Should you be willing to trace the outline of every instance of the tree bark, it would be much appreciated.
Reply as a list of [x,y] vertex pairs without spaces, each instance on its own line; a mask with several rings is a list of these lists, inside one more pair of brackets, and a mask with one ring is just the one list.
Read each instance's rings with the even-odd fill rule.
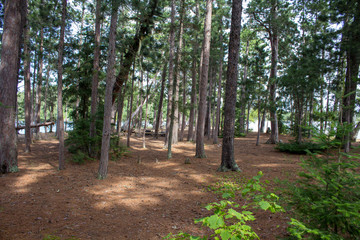
[[192,76],[191,101],[190,108],[189,125],[188,132],[187,141],[192,141],[193,139],[194,123],[195,117],[195,113],[196,91],[197,93],[196,84],[197,80],[196,68],[196,63],[197,61],[195,52],[194,50],[194,55],[192,61]]
[[[39,60],[39,66],[37,79],[37,83],[36,102],[36,109],[35,118],[36,124],[40,123],[41,122],[40,118],[41,102],[41,93],[42,85],[43,63],[43,49],[44,35],[44,31],[43,27],[41,27],[40,32],[40,43],[39,56],[38,54]],[[40,128],[36,128],[36,139],[40,139]]]
[[222,44],[223,38],[222,31],[220,31],[220,40],[221,46],[220,50],[221,54],[220,60],[219,73],[218,87],[217,96],[217,100],[216,117],[216,121],[213,139],[213,144],[218,144],[219,127],[220,123],[220,114],[221,108],[220,110],[221,102],[221,92],[222,78],[222,74],[223,56],[223,48]]
[[112,100],[112,95],[115,79],[115,65],[116,49],[115,45],[116,41],[116,32],[118,15],[119,1],[113,0],[112,3],[112,8],[110,28],[109,39],[109,50],[107,71],[106,82],[106,89],[104,107],[104,117],[102,139],[101,152],[99,168],[98,173],[98,178],[103,179],[107,177],[108,167],[109,150],[110,146],[111,128],[111,122]]
[[155,139],[158,139],[158,134],[160,125],[160,121],[162,110],[163,100],[164,94],[165,84],[167,69],[167,64],[164,64],[163,70],[162,72],[161,85],[160,96],[156,120],[155,127]]
[[[100,69],[99,65],[100,61],[100,40],[101,34],[100,30],[101,26],[101,0],[96,0],[96,9],[95,32],[95,46],[94,51],[93,74],[92,81],[91,104],[91,115],[90,130],[89,134],[90,138],[94,138],[96,134],[96,116],[97,108],[98,100],[97,102],[98,96],[99,74]],[[90,156],[94,156],[93,146],[90,146],[89,152]]]
[[244,70],[243,79],[241,87],[241,92],[240,101],[241,107],[239,123],[239,129],[240,129],[239,133],[241,134],[245,134],[245,123],[246,105],[246,88],[247,76],[248,60],[249,44],[249,40],[248,38],[246,45],[245,61]]
[[67,12],[67,0],[62,0],[62,13],[61,24],[60,39],[58,51],[58,94],[57,127],[57,134],[59,141],[59,170],[61,170],[65,169],[64,136],[64,121],[63,117],[62,92],[63,82],[62,84],[63,66],[63,56],[64,46],[65,28],[65,24]]
[[241,19],[242,11],[242,0],[233,0],[232,7],[231,27],[230,34],[229,49],[229,53],[227,75],[226,87],[225,94],[225,101],[224,112],[225,116],[224,123],[223,138],[222,153],[221,164],[218,171],[241,171],[235,161],[234,152],[234,140],[235,118],[235,113],[236,101],[233,100],[236,99],[238,72],[239,51],[240,45]]
[[186,123],[186,118],[185,120],[186,114],[186,107],[185,109],[186,101],[186,69],[183,73],[183,88],[182,105],[183,110],[182,115],[182,120],[180,136],[179,140],[182,141],[183,141],[184,136],[184,132]]
[[135,59],[134,59],[132,75],[131,93],[130,98],[129,116],[128,117],[128,125],[127,132],[128,130],[127,137],[127,147],[130,147],[130,139],[132,128],[131,122],[132,120],[132,114],[133,100],[134,82],[135,76],[134,78],[135,66]]
[[17,84],[18,80],[19,60],[19,55],[23,25],[24,10],[23,7],[27,5],[27,1],[15,0],[5,2],[4,25],[3,29],[1,53],[0,74],[0,154],[0,172],[3,173],[14,172],[18,171],[17,152],[17,136],[15,128],[15,120]]
[[[31,142],[32,144],[31,135],[31,127],[30,129],[31,121],[31,90],[30,69],[30,36],[29,32],[30,28],[28,19],[26,19],[26,23],[24,31],[24,58],[25,56],[24,63],[24,82],[25,100],[24,98],[25,104],[25,152],[27,153],[31,152]],[[26,15],[27,17],[27,12],[28,10],[26,8]]]
[[202,65],[200,79],[200,84],[199,88],[200,93],[199,96],[198,117],[196,135],[196,152],[195,157],[200,158],[206,158],[204,147],[204,132],[206,112],[206,105],[208,73],[209,68],[210,48],[211,34],[212,12],[212,0],[206,0],[206,12],[204,28],[203,52]]
[[266,143],[275,144],[279,142],[278,122],[277,115],[276,97],[277,79],[277,73],[278,51],[278,43],[279,39],[278,39],[277,18],[277,0],[271,0],[272,5],[270,13],[272,18],[271,29],[271,33],[269,33],[270,37],[271,49],[271,66],[269,84],[269,94],[270,112],[271,130],[271,134],[269,139]]

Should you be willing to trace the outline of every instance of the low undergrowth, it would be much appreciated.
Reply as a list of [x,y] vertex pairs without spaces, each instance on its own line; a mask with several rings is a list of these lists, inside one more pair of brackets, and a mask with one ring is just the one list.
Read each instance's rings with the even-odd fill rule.
[[[259,172],[257,176],[255,176],[249,180],[227,179],[220,182],[215,185],[210,187],[210,189],[221,196],[222,200],[218,202],[214,202],[209,204],[205,207],[208,211],[212,211],[212,215],[195,220],[194,223],[200,223],[205,227],[209,228],[214,232],[209,236],[195,236],[182,232],[176,234],[170,233],[164,239],[179,240],[187,239],[196,240],[216,239],[229,240],[227,239],[235,240],[260,239],[256,233],[247,223],[256,220],[252,210],[257,209],[261,209],[265,211],[270,211],[273,213],[283,211],[283,208],[277,204],[278,200],[278,196],[273,193],[269,193],[266,189],[266,184],[261,182],[262,172]],[[240,202],[235,201],[239,197],[243,200]]]

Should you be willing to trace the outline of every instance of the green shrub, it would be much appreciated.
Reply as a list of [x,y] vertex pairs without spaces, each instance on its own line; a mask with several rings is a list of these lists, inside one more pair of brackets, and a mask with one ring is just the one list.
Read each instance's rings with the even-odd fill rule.
[[[259,181],[263,173],[259,171],[259,174],[246,182],[242,181],[234,181],[230,180],[219,183],[210,189],[222,195],[223,200],[219,202],[215,202],[208,204],[205,208],[210,211],[213,211],[213,214],[207,217],[195,220],[195,223],[199,223],[211,229],[214,233],[209,236],[200,237],[191,235],[183,232],[176,234],[171,233],[164,238],[166,239],[176,240],[189,239],[196,239],[200,240],[213,239],[220,239],[224,240],[233,239],[241,239],[245,240],[252,239],[259,239],[258,235],[253,230],[247,223],[247,222],[255,220],[254,214],[249,210],[256,208],[273,212],[283,211],[282,207],[277,204],[278,198],[275,194],[267,192],[264,184]],[[240,196],[246,201],[241,206],[233,200],[228,199],[233,199],[238,196]]]
[[320,143],[310,142],[303,142],[299,143],[295,141],[291,141],[288,143],[278,143],[276,147],[274,148],[282,152],[285,152],[295,154],[305,154],[308,152],[321,152],[327,149],[328,147],[325,145]]
[[341,151],[341,142],[335,138],[322,136],[323,144],[328,147],[337,147],[338,150],[327,151],[322,155],[310,153],[308,158],[302,161],[302,165],[303,171],[299,173],[299,179],[294,183],[288,184],[286,192],[288,196],[288,202],[291,209],[295,215],[290,224],[289,231],[294,239],[360,239],[360,175],[358,171],[360,166],[359,162],[360,154],[346,154]]

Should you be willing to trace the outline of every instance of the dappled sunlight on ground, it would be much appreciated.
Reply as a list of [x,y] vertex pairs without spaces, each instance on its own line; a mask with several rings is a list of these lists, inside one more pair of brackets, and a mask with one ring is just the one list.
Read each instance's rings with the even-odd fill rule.
[[[193,219],[203,217],[210,213],[203,206],[218,199],[214,193],[208,191],[207,187],[215,183],[220,178],[230,175],[241,178],[254,176],[259,171],[263,171],[265,179],[281,178],[296,170],[300,158],[296,155],[288,155],[275,151],[272,145],[263,144],[269,136],[263,135],[260,146],[255,146],[255,134],[250,134],[247,138],[235,138],[235,157],[242,173],[222,173],[216,172],[221,160],[221,144],[213,145],[210,141],[205,143],[205,150],[208,157],[204,159],[194,158],[195,144],[191,142],[181,142],[173,146],[172,159],[167,159],[167,151],[164,147],[163,138],[156,140],[151,137],[146,137],[146,148],[142,148],[142,138],[132,137],[129,152],[125,157],[109,162],[108,178],[104,180],[96,179],[98,166],[98,162],[90,162],[80,165],[67,162],[65,171],[57,171],[58,157],[58,142],[52,138],[35,142],[30,153],[23,153],[24,143],[19,143],[19,172],[2,176],[0,188],[0,239],[41,239],[48,234],[56,235],[63,239],[74,236],[80,239],[161,239],[169,233],[183,231],[195,234],[200,234],[208,231],[193,224]],[[260,213],[256,215],[258,220],[252,224],[261,239],[272,239],[284,233],[284,217]],[[121,143],[126,144],[126,138],[122,138]],[[186,159],[191,164],[185,164]],[[67,160],[71,157],[67,154]]]

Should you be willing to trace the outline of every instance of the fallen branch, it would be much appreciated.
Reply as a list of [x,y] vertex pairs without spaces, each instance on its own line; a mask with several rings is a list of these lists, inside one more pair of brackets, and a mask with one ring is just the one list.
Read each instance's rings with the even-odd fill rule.
[[[56,124],[53,122],[44,122],[46,123],[41,123],[33,125],[30,125],[30,128],[35,128],[43,126],[48,126]],[[17,130],[25,129],[25,126],[17,126],[16,129]]]

